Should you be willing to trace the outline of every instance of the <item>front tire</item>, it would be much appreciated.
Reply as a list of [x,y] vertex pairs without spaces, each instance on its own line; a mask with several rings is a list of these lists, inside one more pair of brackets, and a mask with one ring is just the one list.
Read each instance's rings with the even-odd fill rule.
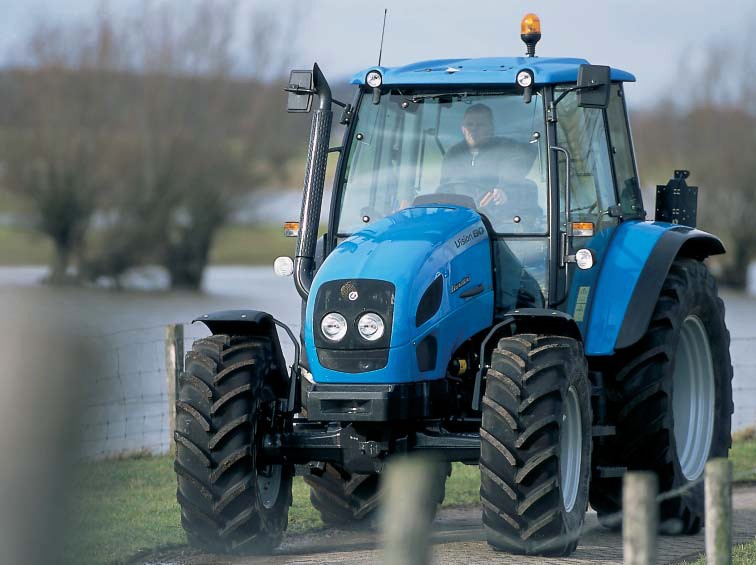
[[[681,495],[665,499],[660,506],[660,529],[665,534],[695,534],[702,528],[704,509],[703,475],[706,460],[716,457],[726,457],[731,444],[732,370],[729,352],[730,337],[724,321],[724,306],[717,294],[716,283],[703,263],[690,259],[679,259],[674,262],[666,279],[645,336],[635,345],[617,354],[614,362],[614,385],[617,390],[613,409],[617,423],[617,436],[614,449],[618,463],[630,470],[650,470],[658,475],[660,492],[683,489]],[[607,480],[592,492],[592,503],[600,515],[621,509],[621,480]]]
[[483,507],[483,522],[489,544],[497,549],[519,554],[568,555],[575,550],[587,508],[590,470],[592,418],[590,389],[585,358],[580,343],[573,339],[559,336],[539,336],[527,334],[501,339],[493,355],[487,374],[482,410],[481,445],[481,500]]
[[186,357],[186,370],[179,379],[179,392],[176,407],[176,448],[175,469],[178,481],[177,498],[181,508],[181,520],[190,544],[214,552],[265,552],[279,545],[288,522],[288,511],[291,504],[292,468],[286,465],[264,465],[258,461],[257,454],[264,433],[271,430],[275,416],[275,403],[280,394],[270,376],[272,360],[271,344],[267,339],[216,335],[195,342]]

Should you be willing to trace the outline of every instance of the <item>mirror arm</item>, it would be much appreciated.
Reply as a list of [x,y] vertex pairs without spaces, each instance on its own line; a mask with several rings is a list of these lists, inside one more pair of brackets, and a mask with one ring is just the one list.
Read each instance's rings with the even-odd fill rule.
[[282,90],[286,92],[291,93],[298,95],[312,95],[317,94],[317,90],[313,89],[307,89],[300,86],[292,84]]
[[595,89],[604,85],[600,84],[597,84],[595,85],[589,85],[577,86],[571,87],[563,91],[556,99],[551,101],[548,108],[547,113],[547,118],[549,122],[557,122],[556,111],[556,107],[561,100],[569,93],[578,91],[582,90]]

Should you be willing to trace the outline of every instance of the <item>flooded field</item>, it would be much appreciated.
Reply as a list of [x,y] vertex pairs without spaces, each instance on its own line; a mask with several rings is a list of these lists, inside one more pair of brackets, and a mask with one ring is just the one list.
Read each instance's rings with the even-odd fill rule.
[[[64,321],[73,335],[82,336],[93,351],[99,352],[99,358],[93,361],[86,382],[88,399],[85,409],[88,426],[84,433],[85,453],[103,455],[146,448],[157,453],[167,450],[169,444],[164,341],[165,326],[174,323],[190,323],[192,319],[204,313],[237,308],[266,310],[298,332],[300,324],[300,300],[290,278],[280,280],[266,267],[216,267],[208,269],[202,293],[139,290],[119,291],[68,288],[50,289],[38,283],[46,271],[42,268],[0,268],[0,295],[6,303],[23,300],[36,306],[28,310],[24,323],[44,328],[51,316]],[[735,401],[734,430],[756,424],[756,383],[753,378],[756,371],[756,300],[743,294],[723,292],[732,339],[731,351],[735,367],[734,394]],[[208,334],[201,324],[186,325],[185,347],[189,348],[193,339]],[[145,275],[137,283],[144,288],[155,288],[164,284],[159,275]],[[291,359],[292,348],[282,336],[286,355]]]

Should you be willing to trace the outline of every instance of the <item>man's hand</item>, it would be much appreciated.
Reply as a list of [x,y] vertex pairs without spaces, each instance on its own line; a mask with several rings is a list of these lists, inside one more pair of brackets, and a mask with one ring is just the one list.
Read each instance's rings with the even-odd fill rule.
[[495,205],[500,205],[506,203],[507,199],[506,194],[502,190],[497,188],[493,188],[484,194],[480,201],[479,206],[481,208],[485,207],[493,203]]

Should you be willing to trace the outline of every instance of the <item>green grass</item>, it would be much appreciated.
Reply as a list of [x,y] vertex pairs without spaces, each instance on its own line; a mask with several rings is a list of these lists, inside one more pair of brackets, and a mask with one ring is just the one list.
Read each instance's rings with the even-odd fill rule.
[[48,264],[52,256],[53,248],[51,241],[46,237],[33,231],[19,228],[0,227],[0,264],[14,266]]
[[[756,563],[756,541],[746,544],[733,546],[732,563],[736,565],[752,564]],[[707,561],[704,555],[694,562],[683,562],[683,565],[706,565]]]
[[296,238],[284,238],[282,225],[272,226],[245,226],[229,226],[219,231],[210,254],[210,263],[214,265],[271,265],[276,257],[286,255],[293,257],[296,242]]
[[[186,543],[180,524],[180,513],[176,498],[176,481],[172,466],[172,457],[161,457],[142,457],[92,462],[82,467],[75,490],[74,510],[70,514],[73,518],[65,552],[67,563],[77,564],[122,562],[141,551]],[[477,467],[455,464],[453,474],[447,482],[445,505],[469,504],[478,501],[479,477]],[[292,506],[290,510],[288,532],[297,533],[323,527],[318,513],[309,503],[309,489],[299,476],[294,481]]]
[[[216,265],[271,265],[275,258],[282,255],[293,256],[296,238],[284,238],[282,226],[248,226],[229,226],[219,230],[210,255],[210,263]],[[0,227],[0,265],[14,266],[23,265],[46,265],[50,263],[53,251],[52,241],[45,236],[28,229]]]
[[[83,466],[77,481],[75,511],[69,514],[74,517],[66,555],[68,563],[108,563],[126,560],[137,552],[167,546],[185,544],[185,538],[180,525],[179,510],[175,496],[176,482],[170,457],[141,457],[93,462]],[[477,467],[454,464],[452,474],[447,482],[444,506],[462,505],[478,503],[479,475]],[[296,533],[323,527],[319,515],[310,505],[308,488],[299,476],[294,481],[293,503],[289,516],[289,532]],[[731,453],[736,478],[740,480],[752,480],[756,478],[756,439],[748,438],[735,441]],[[756,562],[756,542],[737,550],[743,559],[735,563]]]
[[739,441],[736,439],[733,443],[732,449],[730,453],[730,458],[733,463],[733,475],[736,481],[742,482],[745,481],[756,481],[756,439],[748,439]]

